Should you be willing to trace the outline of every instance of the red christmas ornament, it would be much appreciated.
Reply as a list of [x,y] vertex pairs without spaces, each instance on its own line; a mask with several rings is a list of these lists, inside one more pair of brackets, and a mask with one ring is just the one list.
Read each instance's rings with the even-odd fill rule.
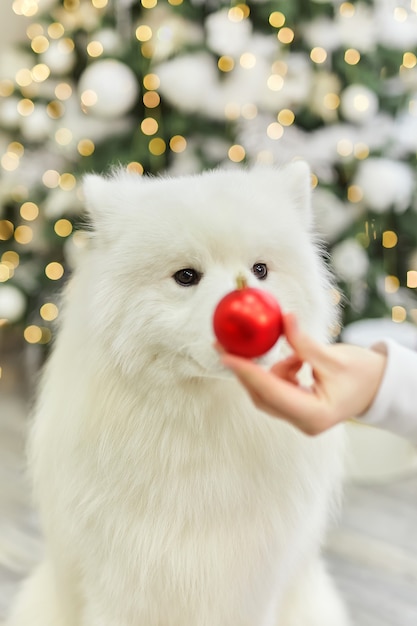
[[282,314],[279,304],[271,294],[259,289],[247,287],[246,280],[242,277],[237,278],[237,289],[226,295],[218,304],[214,312],[213,323],[214,332],[220,344],[229,352],[236,355],[251,358],[260,356],[267,352],[275,344],[282,332]]

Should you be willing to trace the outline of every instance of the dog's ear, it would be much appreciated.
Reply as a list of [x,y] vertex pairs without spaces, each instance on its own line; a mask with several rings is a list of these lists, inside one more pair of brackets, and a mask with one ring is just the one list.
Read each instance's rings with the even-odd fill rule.
[[83,190],[85,206],[93,231],[98,234],[110,234],[117,209],[117,198],[115,198],[114,179],[108,178],[94,174],[89,174],[83,177]]
[[311,227],[313,220],[312,205],[311,200],[312,190],[311,173],[309,165],[304,160],[298,160],[290,163],[283,168],[281,172],[288,187],[292,201],[300,212],[306,226]]
[[93,231],[98,239],[108,242],[115,238],[124,227],[125,217],[127,187],[132,183],[134,178],[136,184],[140,177],[120,170],[116,170],[109,176],[102,176],[94,174],[85,175],[83,179],[83,191],[86,211]]

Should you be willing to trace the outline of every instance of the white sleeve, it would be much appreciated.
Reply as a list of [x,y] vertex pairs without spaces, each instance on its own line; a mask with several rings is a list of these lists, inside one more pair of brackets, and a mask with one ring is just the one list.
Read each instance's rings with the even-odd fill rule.
[[387,362],[382,381],[374,401],[368,410],[358,418],[359,421],[385,429],[409,439],[417,444],[417,353],[391,340],[386,340],[371,346],[373,350],[387,355]]

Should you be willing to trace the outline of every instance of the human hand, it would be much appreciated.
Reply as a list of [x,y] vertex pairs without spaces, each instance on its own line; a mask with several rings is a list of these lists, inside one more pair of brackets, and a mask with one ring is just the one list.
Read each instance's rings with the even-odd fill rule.
[[[316,435],[342,421],[352,417],[359,416],[369,408],[378,390],[386,364],[386,356],[368,349],[347,344],[322,344],[314,340],[299,328],[296,318],[293,314],[285,314],[283,318],[285,335],[289,344],[294,351],[293,355],[275,364],[268,372],[252,361],[225,353],[221,353],[221,361],[228,368],[233,371],[249,393],[256,406],[272,416],[283,418],[310,435]],[[313,384],[310,388],[302,387],[297,378],[297,374],[304,361],[308,362],[312,368]]]

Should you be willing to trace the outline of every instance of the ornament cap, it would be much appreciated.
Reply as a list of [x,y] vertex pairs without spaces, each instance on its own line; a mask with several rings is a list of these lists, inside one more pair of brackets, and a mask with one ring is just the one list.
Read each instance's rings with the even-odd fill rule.
[[238,275],[236,278],[236,285],[238,290],[241,290],[247,287],[247,281],[244,275],[242,274],[238,274]]

